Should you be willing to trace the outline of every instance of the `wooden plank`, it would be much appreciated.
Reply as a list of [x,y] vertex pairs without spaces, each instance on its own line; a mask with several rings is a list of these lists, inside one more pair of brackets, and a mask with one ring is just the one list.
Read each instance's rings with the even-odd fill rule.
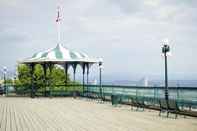
[[46,131],[62,130],[71,131],[107,131],[112,130],[116,131],[133,130],[144,130],[142,131],[151,130],[159,130],[163,131],[167,130],[192,131],[197,131],[197,118],[193,118],[191,117],[186,119],[182,118],[176,119],[162,118],[158,116],[158,112],[153,110],[152,111],[136,112],[130,110],[130,106],[124,105],[117,108],[113,107],[110,103],[106,102],[102,104],[98,103],[95,101],[88,101],[84,99],[62,98],[54,98],[50,99],[46,98],[37,98],[33,99],[27,98],[22,98],[0,98],[0,131]]

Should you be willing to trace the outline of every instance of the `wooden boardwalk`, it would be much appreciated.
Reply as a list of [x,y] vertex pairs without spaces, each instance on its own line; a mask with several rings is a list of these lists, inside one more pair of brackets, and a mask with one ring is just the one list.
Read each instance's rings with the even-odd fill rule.
[[95,101],[90,101],[86,99],[60,98],[37,98],[33,99],[29,98],[14,97],[10,98],[0,97],[0,131],[176,131],[197,131],[197,118],[193,118],[189,117],[186,118],[180,117],[177,119],[161,117],[158,116],[158,112],[154,111],[146,110],[145,112],[141,112],[131,111],[129,106],[113,107],[110,103],[106,103],[102,104]]

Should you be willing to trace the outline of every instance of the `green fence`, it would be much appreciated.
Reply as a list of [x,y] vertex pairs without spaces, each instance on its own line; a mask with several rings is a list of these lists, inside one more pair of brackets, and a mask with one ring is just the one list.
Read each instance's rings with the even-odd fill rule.
[[[7,85],[6,88],[6,92],[7,96],[32,96],[32,91],[36,98],[37,96],[54,97],[59,96],[57,97],[66,96],[77,96],[75,95],[86,97],[97,98],[101,98],[105,100],[111,100],[111,96],[113,95],[117,95],[121,96],[121,101],[124,102],[128,102],[131,97],[140,98],[145,99],[143,100],[147,103],[146,104],[154,105],[158,105],[158,100],[160,99],[164,99],[164,87],[148,87],[132,86],[110,85],[101,85],[103,86],[97,85],[49,85],[51,86],[43,85],[34,85],[34,90],[32,90],[31,85]],[[193,87],[169,87],[169,98],[177,100],[180,104],[180,105],[195,108],[197,107],[197,88]]]
[[[128,102],[132,96],[132,98],[134,98],[143,99],[146,104],[149,105],[153,105],[157,106],[159,103],[157,102],[161,99],[164,99],[165,94],[164,89],[164,87],[149,87],[131,86],[111,85],[102,85],[102,92],[98,92],[100,91],[100,86],[98,85],[86,85],[85,88],[85,92],[87,92],[97,94],[101,93],[104,99],[109,100],[110,100],[112,95],[116,95],[121,96],[121,101],[124,102]],[[192,108],[197,108],[197,88],[195,87],[169,87],[169,99],[173,99],[177,101],[181,107],[182,106]]]

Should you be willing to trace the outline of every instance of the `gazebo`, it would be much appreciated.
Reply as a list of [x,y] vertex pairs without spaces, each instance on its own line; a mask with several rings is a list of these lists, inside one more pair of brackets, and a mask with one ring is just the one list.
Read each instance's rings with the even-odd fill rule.
[[59,43],[55,48],[52,48],[41,52],[35,53],[32,57],[25,59],[19,63],[24,64],[25,64],[29,66],[31,70],[32,77],[31,84],[31,97],[34,97],[35,93],[34,80],[33,76],[34,68],[35,65],[38,64],[42,65],[42,66],[44,70],[44,80],[46,84],[46,76],[47,68],[49,68],[50,73],[52,70],[52,66],[56,64],[61,65],[63,65],[66,77],[65,84],[66,85],[67,84],[67,80],[68,68],[71,66],[73,69],[73,81],[75,81],[75,78],[77,65],[80,65],[82,69],[83,77],[83,92],[84,94],[85,76],[85,71],[87,75],[87,85],[89,82],[89,72],[91,65],[96,64],[98,64],[99,68],[99,72],[100,90],[100,94],[102,90],[101,83],[102,66],[103,60],[100,58],[96,58],[90,57],[86,54],[81,52],[72,51],[62,46],[63,45]]

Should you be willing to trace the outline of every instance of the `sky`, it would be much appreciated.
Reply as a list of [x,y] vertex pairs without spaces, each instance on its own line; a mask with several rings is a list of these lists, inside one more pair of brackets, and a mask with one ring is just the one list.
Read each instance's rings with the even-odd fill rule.
[[[164,73],[164,59],[161,52],[162,41],[168,37],[172,55],[168,57],[168,63],[169,79],[197,79],[197,63],[196,59],[197,53],[197,4],[197,0],[109,0],[49,0],[45,1],[35,0],[0,0],[0,67],[2,71],[3,66],[7,66],[9,71],[14,69],[18,61],[31,56],[35,53],[50,48],[55,47],[57,43],[57,26],[55,21],[57,14],[57,6],[60,5],[62,10],[61,13],[62,22],[61,27],[61,43],[66,47],[73,50],[84,52],[90,56],[103,58],[104,64],[103,72],[106,79],[110,78],[123,80],[140,79],[146,76],[155,79],[163,79]],[[92,75],[96,74],[98,69],[96,64],[92,69]]]

